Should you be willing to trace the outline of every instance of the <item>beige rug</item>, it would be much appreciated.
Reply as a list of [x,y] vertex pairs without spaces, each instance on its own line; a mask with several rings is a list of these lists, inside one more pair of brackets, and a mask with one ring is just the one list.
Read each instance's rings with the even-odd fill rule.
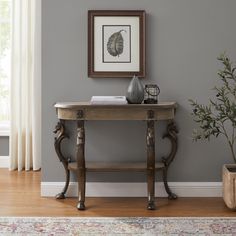
[[97,236],[134,235],[158,235],[179,235],[183,236],[188,235],[208,236],[217,235],[236,235],[236,218],[231,217],[229,218],[212,218],[196,217],[192,218],[154,217],[95,217],[22,217],[0,217],[0,235],[31,235],[78,235],[83,236],[92,235]]

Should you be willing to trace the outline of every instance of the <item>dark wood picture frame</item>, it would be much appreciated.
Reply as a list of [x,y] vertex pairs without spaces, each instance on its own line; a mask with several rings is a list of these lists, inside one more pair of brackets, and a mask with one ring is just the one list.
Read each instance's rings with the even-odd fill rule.
[[[139,77],[146,77],[146,41],[145,43],[146,35],[146,26],[145,28],[146,20],[146,14],[144,10],[89,10],[88,13],[88,76],[93,78],[106,77],[110,78],[115,77],[125,77],[129,78],[134,76],[134,74]],[[137,69],[131,69],[129,72],[129,67],[128,63],[132,63],[130,58],[130,60],[126,62],[127,66],[125,70],[122,70],[122,66],[123,65],[126,66],[122,61],[118,67],[119,67],[118,71],[114,65],[114,69],[105,69],[108,67],[118,63],[118,62],[104,63],[103,56],[95,56],[95,50],[103,51],[104,41],[102,41],[101,46],[99,43],[99,47],[95,45],[95,30],[101,30],[100,27],[95,27],[95,17],[105,17],[100,19],[107,19],[106,26],[110,26],[109,17],[120,17],[121,20],[123,16],[123,22],[127,19],[136,19],[138,16],[138,26],[139,28],[137,32],[139,33],[138,38],[139,41],[135,44],[134,37],[132,39],[130,34],[130,47],[132,47],[132,43],[138,47],[139,52],[136,52],[138,50],[132,50],[136,53],[131,54],[131,48],[130,51],[130,57],[135,58]],[[95,67],[95,60],[100,60],[98,63],[102,64],[102,69],[96,70]],[[120,25],[110,25],[116,27]]]

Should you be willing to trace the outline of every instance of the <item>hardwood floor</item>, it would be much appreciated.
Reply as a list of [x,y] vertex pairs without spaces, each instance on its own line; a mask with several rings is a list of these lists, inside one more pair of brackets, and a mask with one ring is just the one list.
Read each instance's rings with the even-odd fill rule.
[[157,206],[157,210],[153,211],[146,210],[146,198],[87,198],[86,201],[87,210],[83,211],[78,211],[76,208],[77,198],[69,198],[62,200],[56,200],[53,198],[40,197],[40,172],[18,172],[16,171],[10,172],[6,169],[0,169],[0,216],[115,216],[173,216],[236,216],[236,212],[233,212],[228,209],[221,198],[179,198],[178,200],[172,201],[162,198],[157,198],[156,202]]

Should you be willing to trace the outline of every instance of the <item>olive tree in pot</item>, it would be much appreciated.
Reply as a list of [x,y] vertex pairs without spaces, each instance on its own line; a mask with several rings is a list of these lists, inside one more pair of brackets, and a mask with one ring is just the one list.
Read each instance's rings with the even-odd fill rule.
[[220,85],[213,88],[216,94],[214,99],[210,99],[208,105],[203,105],[196,102],[192,100],[189,100],[191,104],[192,108],[192,113],[195,122],[199,123],[199,129],[194,129],[193,134],[193,138],[195,141],[205,139],[210,140],[211,136],[217,137],[221,135],[225,137],[229,148],[231,153],[234,164],[227,164],[223,166],[223,197],[226,204],[231,210],[236,210],[236,151],[235,147],[236,139],[236,76],[236,67],[224,53],[218,59],[223,65],[223,69],[219,70],[218,74],[220,79]]

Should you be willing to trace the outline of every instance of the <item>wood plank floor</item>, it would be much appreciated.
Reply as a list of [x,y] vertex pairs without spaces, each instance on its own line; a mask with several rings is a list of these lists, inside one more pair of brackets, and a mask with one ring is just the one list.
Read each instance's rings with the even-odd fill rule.
[[0,169],[0,216],[115,216],[168,216],[232,216],[236,216],[236,212],[233,212],[228,209],[221,198],[179,198],[178,200],[172,201],[162,198],[157,198],[157,210],[153,211],[146,210],[146,198],[87,198],[86,201],[87,211],[78,211],[76,208],[77,198],[69,198],[62,200],[56,200],[53,198],[40,197],[40,172],[18,172],[16,171],[10,172],[6,169]]

